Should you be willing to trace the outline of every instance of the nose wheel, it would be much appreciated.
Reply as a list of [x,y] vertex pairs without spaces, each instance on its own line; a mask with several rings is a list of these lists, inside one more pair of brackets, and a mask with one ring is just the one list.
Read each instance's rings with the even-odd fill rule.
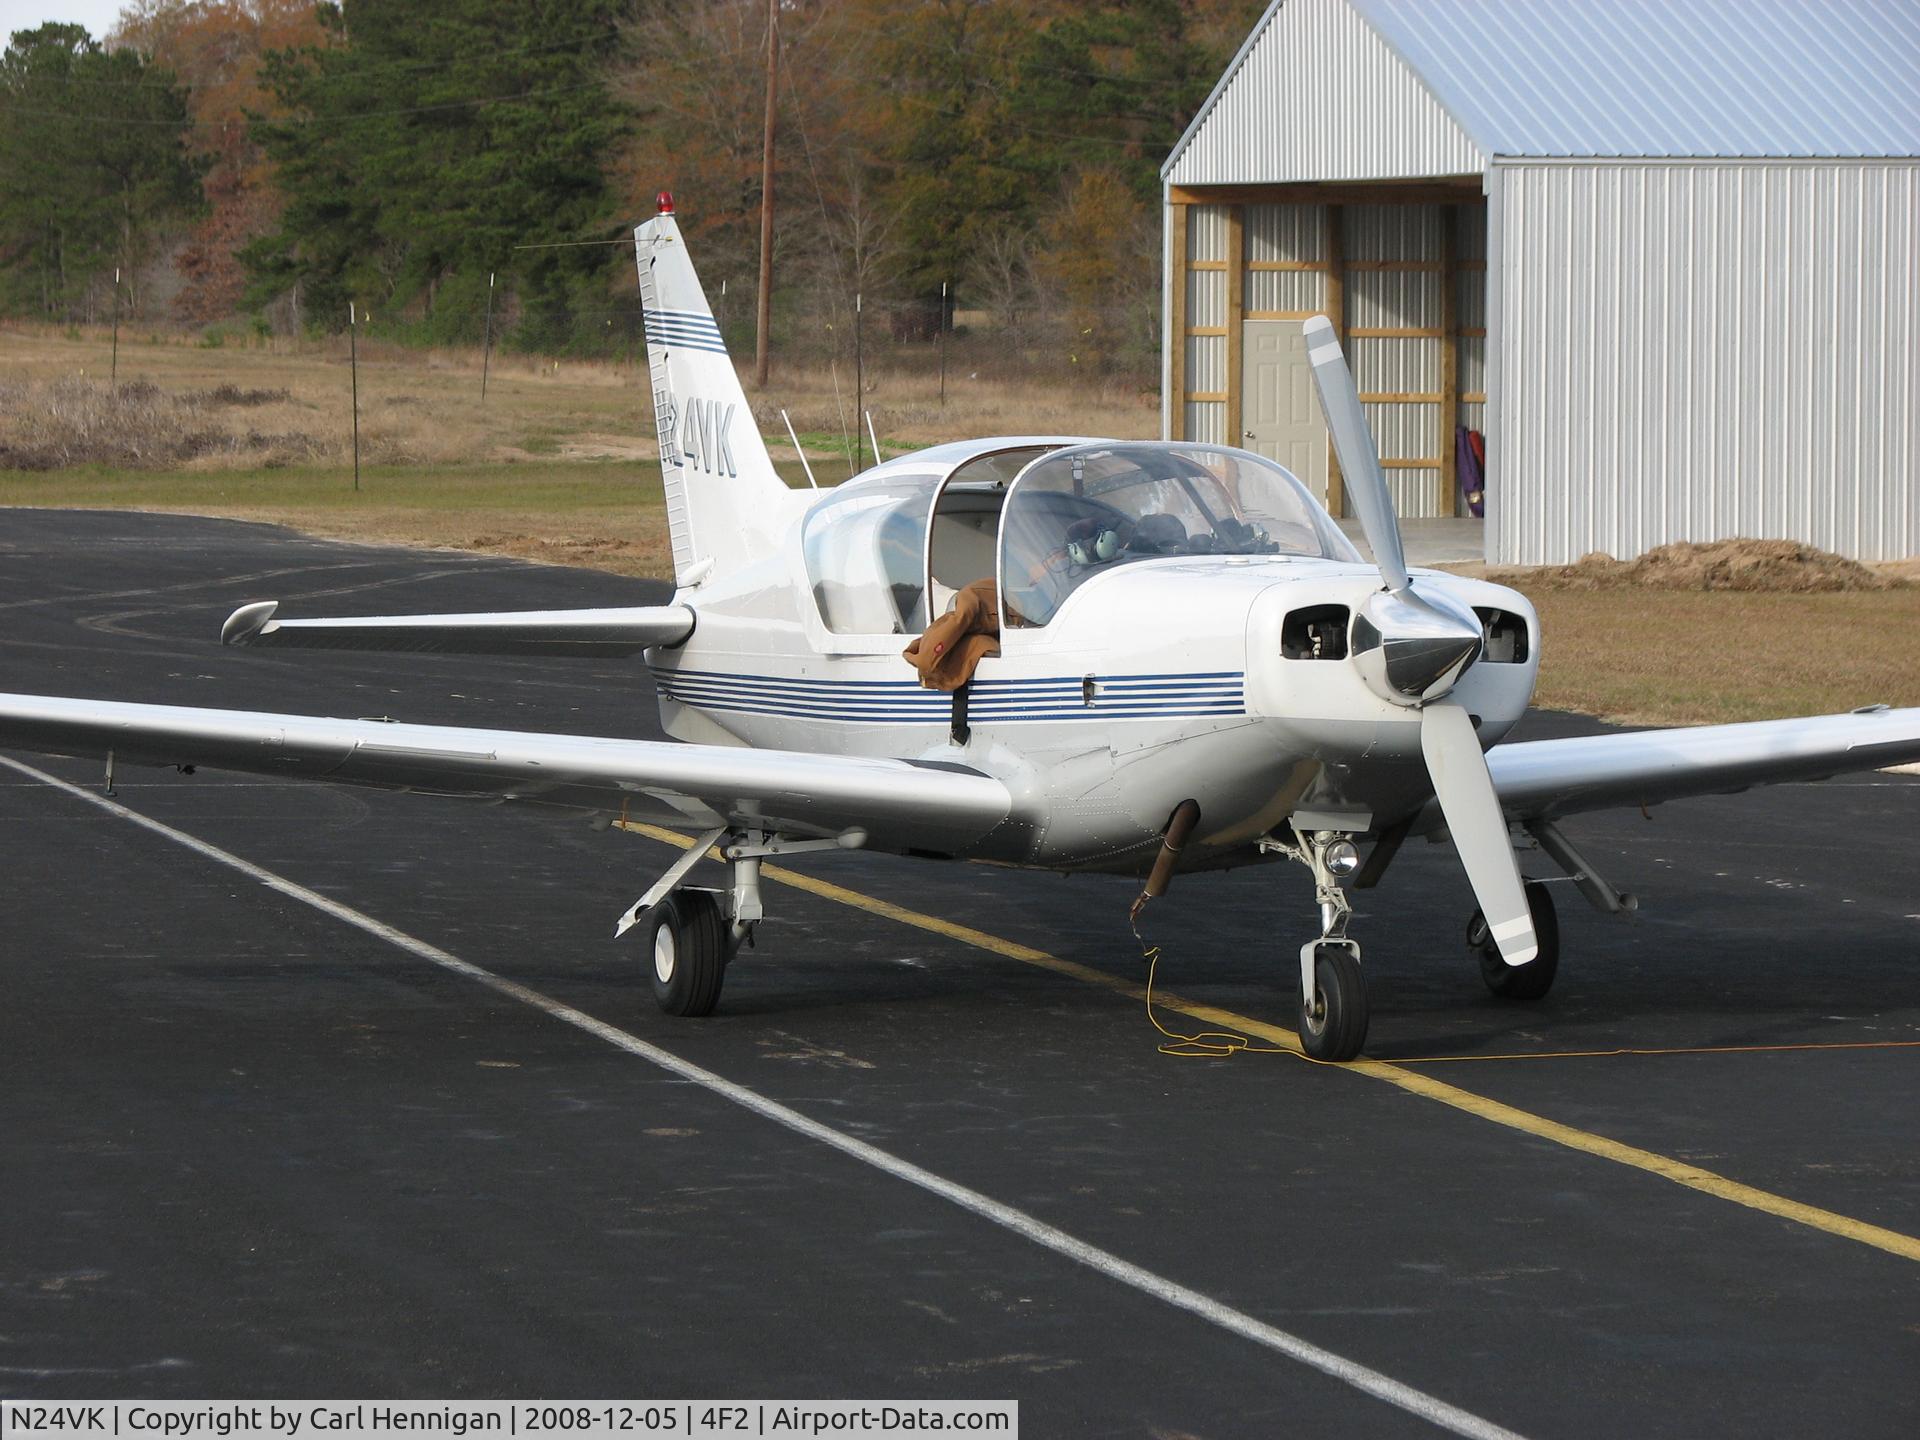
[[1346,835],[1330,830],[1309,830],[1294,825],[1295,844],[1269,835],[1261,845],[1308,867],[1314,876],[1322,924],[1321,938],[1302,946],[1300,953],[1300,999],[1297,1030],[1303,1053],[1316,1060],[1344,1063],[1357,1057],[1364,1046],[1369,1023],[1369,1005],[1358,945],[1345,934],[1353,910],[1340,881],[1354,873],[1358,865],[1354,847]]
[[1303,947],[1302,962],[1303,977],[1311,971],[1313,983],[1310,989],[1304,987],[1299,1011],[1298,1034],[1304,1052],[1313,1059],[1341,1063],[1358,1057],[1364,1045],[1370,1017],[1367,994],[1356,943],[1346,940],[1325,940]]

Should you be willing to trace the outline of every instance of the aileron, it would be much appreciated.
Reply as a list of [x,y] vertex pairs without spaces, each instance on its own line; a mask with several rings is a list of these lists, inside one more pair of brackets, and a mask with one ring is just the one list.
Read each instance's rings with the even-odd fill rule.
[[501,731],[24,695],[0,695],[0,744],[62,754],[101,757],[311,778],[376,787],[517,798],[567,809],[673,820],[698,812],[806,834],[835,834],[856,826],[899,848],[962,848],[993,830],[1010,814],[1011,798],[1003,782],[976,771],[922,768],[903,760],[530,732]]
[[1650,804],[1684,797],[1736,791],[1756,785],[1815,780],[1920,760],[1920,709],[1904,709],[1514,743],[1499,746],[1486,757],[1504,810],[1515,819],[1546,818],[1621,805]]

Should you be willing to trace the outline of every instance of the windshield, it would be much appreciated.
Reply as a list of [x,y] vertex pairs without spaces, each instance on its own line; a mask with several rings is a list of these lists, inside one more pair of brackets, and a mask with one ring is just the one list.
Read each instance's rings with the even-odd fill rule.
[[1069,450],[1036,463],[1013,486],[1003,512],[1001,535],[1002,578],[1009,625],[1045,625],[1072,591],[1091,577],[1119,564],[1172,556],[1278,555],[1358,561],[1358,555],[1297,479],[1275,464],[1246,452],[1206,446],[1118,444]]

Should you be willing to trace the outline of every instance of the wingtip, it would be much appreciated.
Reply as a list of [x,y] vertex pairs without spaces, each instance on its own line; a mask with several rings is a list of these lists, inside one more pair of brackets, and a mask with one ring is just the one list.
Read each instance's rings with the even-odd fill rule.
[[278,608],[278,601],[262,601],[246,604],[235,610],[222,627],[221,644],[231,646],[245,645],[254,641],[266,630]]

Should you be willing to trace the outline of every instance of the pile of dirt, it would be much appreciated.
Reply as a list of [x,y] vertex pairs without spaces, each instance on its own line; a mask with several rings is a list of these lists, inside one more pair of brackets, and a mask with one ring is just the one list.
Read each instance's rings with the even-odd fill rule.
[[1681,542],[1658,547],[1628,563],[1601,552],[1591,553],[1572,565],[1493,573],[1488,578],[1529,588],[1573,591],[1636,588],[1676,591],[1719,591],[1796,593],[1886,590],[1906,583],[1850,559],[1793,541],[1736,539],[1702,543]]

